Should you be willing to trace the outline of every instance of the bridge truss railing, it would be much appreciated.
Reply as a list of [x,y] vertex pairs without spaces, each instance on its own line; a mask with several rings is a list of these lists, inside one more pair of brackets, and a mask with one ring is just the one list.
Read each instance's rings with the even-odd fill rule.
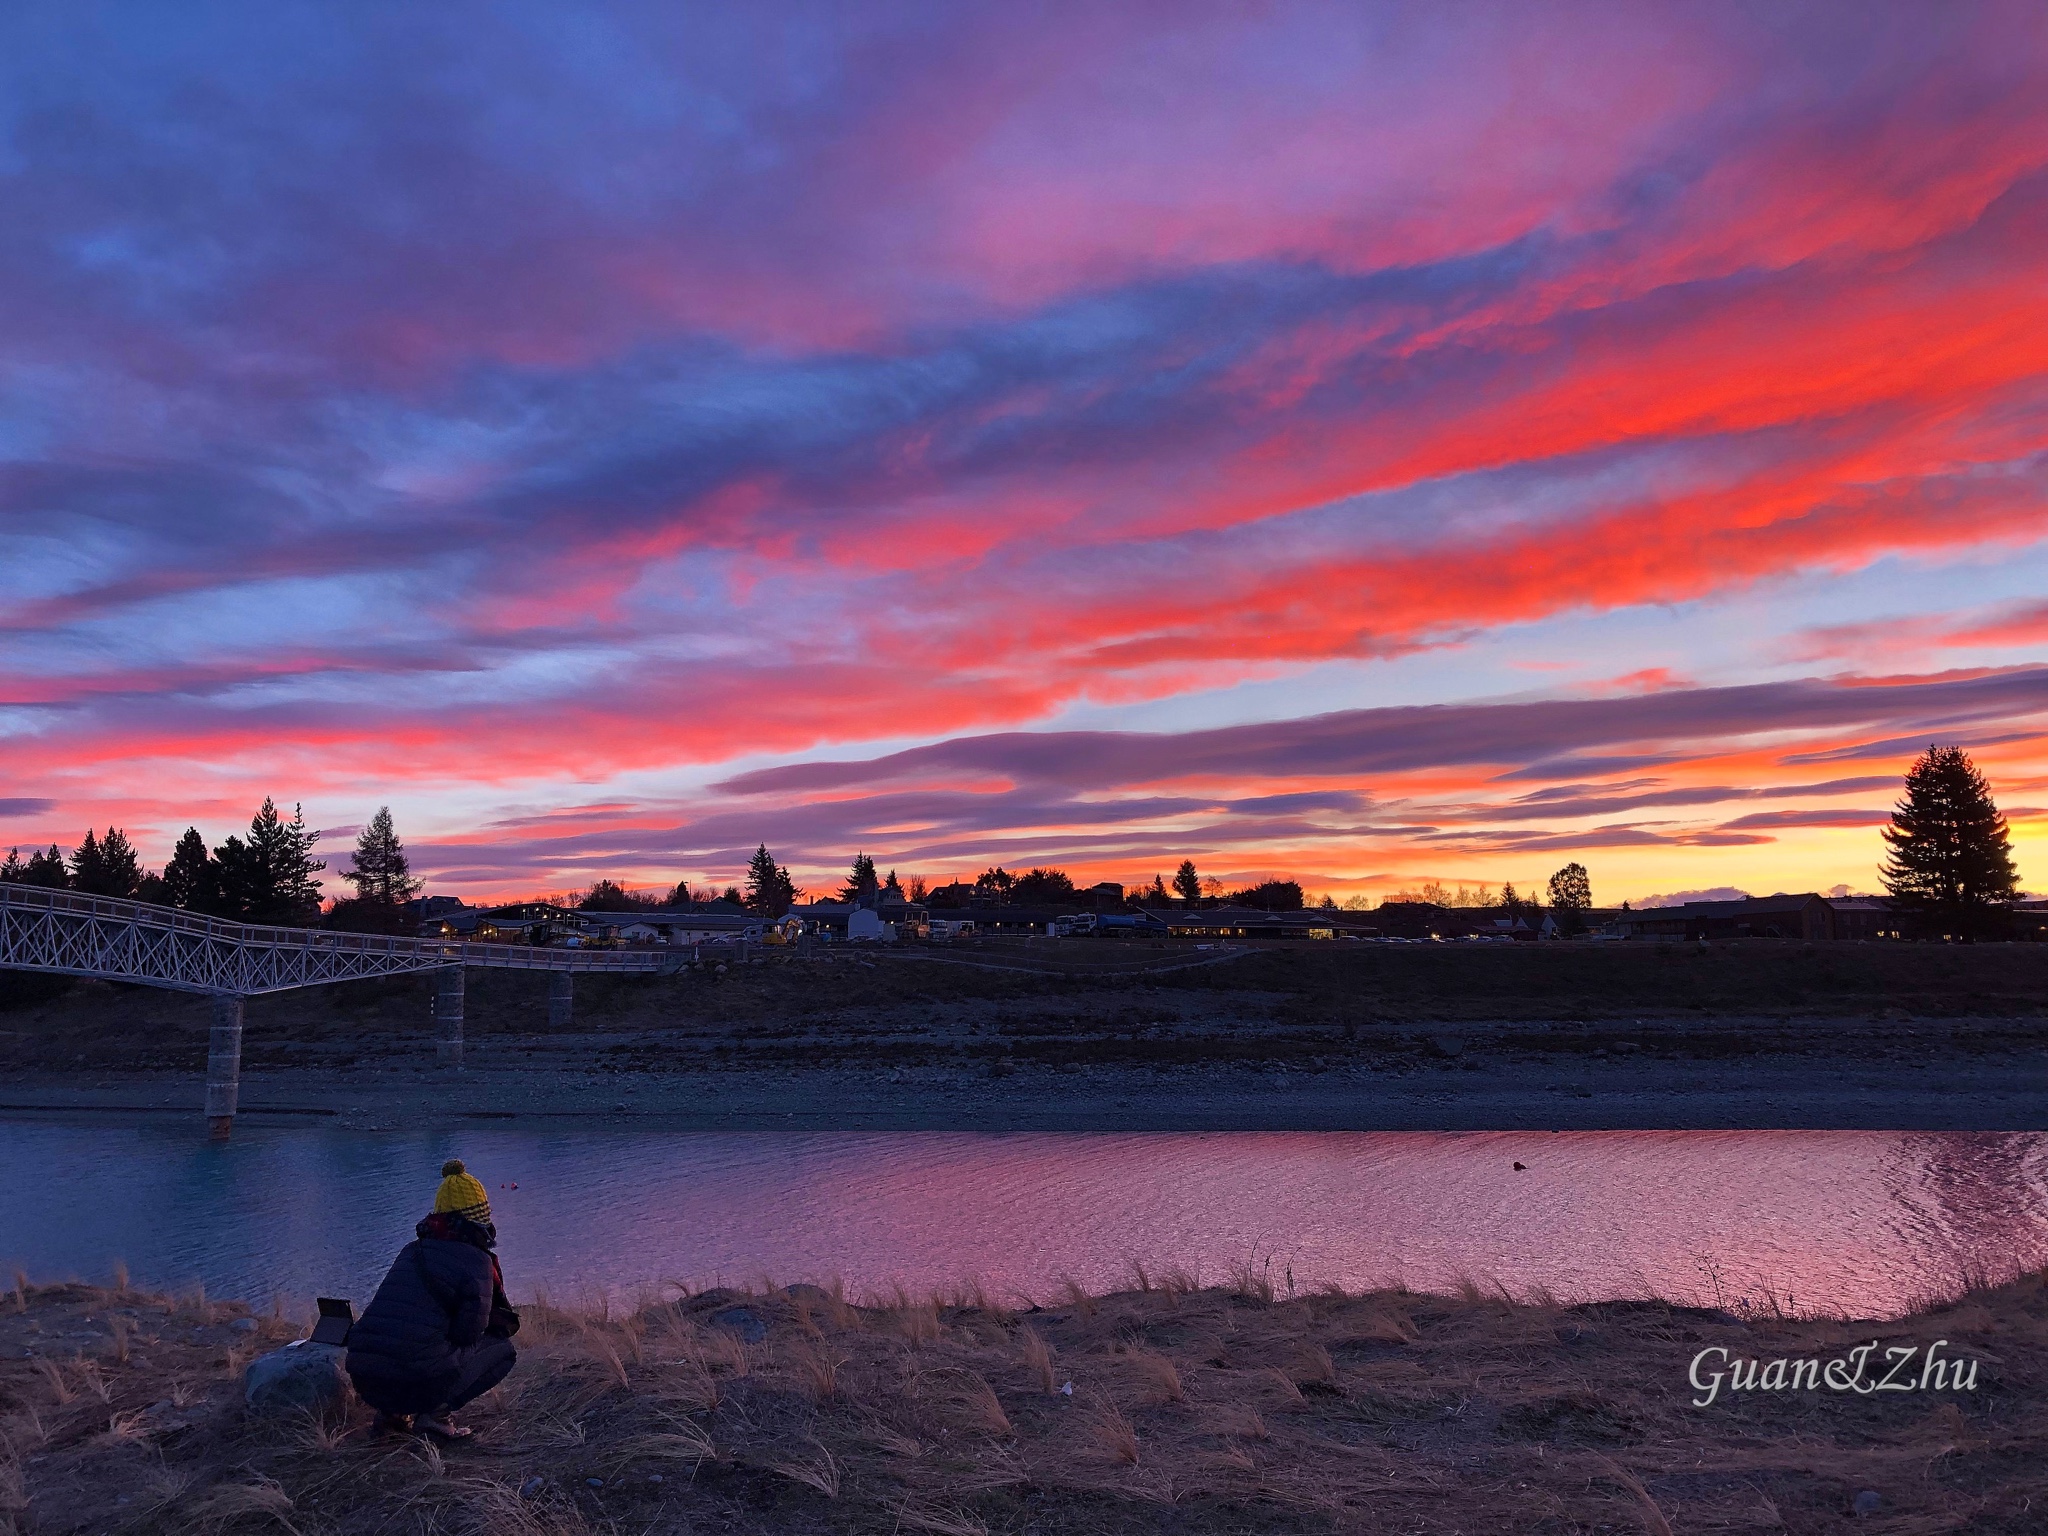
[[455,966],[582,973],[650,974],[673,969],[686,957],[677,950],[568,948],[368,935],[247,924],[134,901],[0,882],[0,967],[130,982],[196,993],[248,996],[322,984],[439,970]]

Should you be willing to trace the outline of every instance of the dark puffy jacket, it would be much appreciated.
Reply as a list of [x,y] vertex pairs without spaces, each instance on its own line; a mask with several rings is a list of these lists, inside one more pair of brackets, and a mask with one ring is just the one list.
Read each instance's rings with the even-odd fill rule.
[[396,1396],[433,1395],[433,1389],[451,1379],[459,1370],[461,1354],[480,1342],[491,1313],[495,1276],[489,1229],[461,1218],[431,1217],[418,1226],[419,1237],[402,1250],[365,1311],[347,1336],[347,1368],[362,1395],[373,1403]]

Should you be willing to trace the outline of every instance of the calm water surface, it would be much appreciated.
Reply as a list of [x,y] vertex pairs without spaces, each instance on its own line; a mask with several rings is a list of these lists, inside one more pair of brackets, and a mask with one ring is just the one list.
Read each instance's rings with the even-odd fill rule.
[[693,1284],[842,1277],[856,1295],[900,1281],[917,1290],[978,1277],[994,1292],[1045,1298],[1069,1275],[1094,1290],[1123,1282],[1132,1257],[1217,1279],[1250,1259],[1279,1285],[1403,1283],[1444,1290],[1465,1276],[1582,1300],[1650,1292],[1685,1299],[1788,1297],[1798,1309],[1894,1316],[1973,1270],[2001,1275],[2048,1262],[2048,1135],[1816,1132],[1032,1134],[702,1134],[481,1130],[416,1136],[241,1127],[225,1147],[178,1129],[0,1122],[0,1256],[39,1277],[101,1276],[120,1258],[140,1282],[250,1298],[367,1295],[431,1198],[442,1160],[461,1155],[490,1188],[512,1293],[632,1292],[671,1279]]

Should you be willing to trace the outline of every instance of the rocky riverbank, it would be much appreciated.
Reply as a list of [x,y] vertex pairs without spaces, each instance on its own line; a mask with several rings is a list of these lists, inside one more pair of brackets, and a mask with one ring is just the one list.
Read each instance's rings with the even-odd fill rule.
[[[544,979],[478,971],[469,981],[465,1071],[436,1070],[424,978],[361,983],[251,999],[246,1013],[241,1104],[249,1119],[310,1118],[366,1128],[520,1118],[560,1124],[615,1120],[678,1129],[1680,1129],[1751,1128],[2048,1129],[2048,948],[1758,944],[1703,951],[1669,946],[1419,946],[1339,953],[1275,952],[1163,976],[1030,976],[892,956],[776,963],[663,978],[593,978],[580,983],[571,1027],[549,1026]],[[209,1016],[206,999],[99,984],[0,976],[0,1114],[199,1115]]]

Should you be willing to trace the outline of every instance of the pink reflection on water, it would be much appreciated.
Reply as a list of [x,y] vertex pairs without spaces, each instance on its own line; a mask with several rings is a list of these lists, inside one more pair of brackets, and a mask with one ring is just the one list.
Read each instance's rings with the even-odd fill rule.
[[[571,1180],[575,1221],[538,1209],[523,1238],[541,1264],[593,1285],[665,1277],[705,1283],[842,1276],[856,1294],[900,1280],[916,1289],[979,1279],[994,1292],[1044,1299],[1070,1277],[1095,1290],[1129,1282],[1131,1259],[1217,1281],[1248,1262],[1282,1289],[1389,1284],[1448,1291],[1464,1280],[1572,1300],[1650,1294],[1690,1301],[1869,1316],[1895,1315],[1966,1280],[2048,1262],[2048,1138],[2033,1134],[1742,1132],[922,1136],[672,1138],[674,1156],[651,1168],[642,1152],[632,1215],[600,1265],[579,1261],[569,1228],[603,1227],[604,1181]],[[525,1223],[508,1211],[508,1236]]]

